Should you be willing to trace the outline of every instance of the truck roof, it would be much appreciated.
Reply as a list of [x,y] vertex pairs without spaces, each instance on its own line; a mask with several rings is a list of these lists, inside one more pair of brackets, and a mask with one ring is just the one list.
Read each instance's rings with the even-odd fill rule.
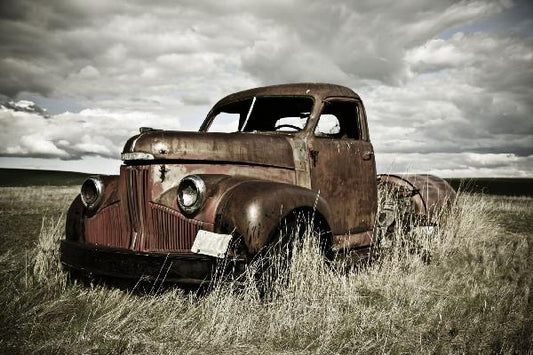
[[256,96],[275,96],[279,95],[296,96],[312,96],[316,99],[321,100],[330,97],[346,97],[359,99],[359,97],[352,89],[339,85],[323,83],[292,83],[290,84],[285,84],[268,86],[250,89],[231,94],[223,98],[216,104],[214,108],[224,105],[231,102],[237,101]]

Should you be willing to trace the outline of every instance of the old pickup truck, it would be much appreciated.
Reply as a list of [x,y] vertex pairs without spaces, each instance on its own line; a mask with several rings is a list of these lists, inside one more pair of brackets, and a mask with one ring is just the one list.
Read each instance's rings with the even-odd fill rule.
[[378,217],[377,183],[397,187],[397,198],[407,198],[409,212],[428,224],[435,223],[436,211],[456,196],[454,190],[442,179],[429,175],[377,175],[364,106],[359,96],[350,89],[339,85],[302,83],[256,88],[232,94],[217,102],[207,115],[198,132],[172,131],[144,128],[125,143],[119,175],[91,177],[84,182],[67,215],[66,237],[61,244],[61,261],[67,269],[90,274],[132,279],[165,277],[165,280],[180,283],[202,283],[210,280],[220,260],[230,261],[238,270],[278,239],[281,225],[297,226],[296,214],[306,214],[321,231],[318,235],[324,253],[330,256],[341,251],[367,249],[376,243],[378,229],[388,228],[395,223],[393,214],[382,211]]

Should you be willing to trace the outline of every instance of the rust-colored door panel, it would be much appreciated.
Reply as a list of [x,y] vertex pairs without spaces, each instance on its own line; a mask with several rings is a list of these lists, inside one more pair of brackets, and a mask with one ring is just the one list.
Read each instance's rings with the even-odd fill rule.
[[334,234],[355,233],[372,229],[376,211],[376,173],[374,159],[365,159],[365,155],[373,151],[371,143],[363,140],[319,138],[315,138],[309,141],[311,165],[311,181],[313,190],[317,191],[329,204],[332,215],[330,226]]

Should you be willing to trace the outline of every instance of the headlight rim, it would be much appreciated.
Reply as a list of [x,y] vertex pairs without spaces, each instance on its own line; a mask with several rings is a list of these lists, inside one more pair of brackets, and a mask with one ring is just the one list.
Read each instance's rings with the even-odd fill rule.
[[[86,208],[93,210],[100,206],[103,198],[104,184],[102,179],[98,176],[91,176],[84,181],[82,185],[80,193],[81,199]],[[84,186],[89,182],[93,182],[96,192],[96,199],[92,203],[86,199],[84,192]]]
[[[189,216],[195,214],[202,208],[205,201],[206,193],[206,187],[205,183],[203,179],[197,175],[192,174],[184,177],[180,181],[177,188],[177,196],[176,200],[179,208],[182,213]],[[180,193],[184,187],[184,184],[188,182],[192,182],[197,192],[197,197],[193,204],[189,206],[185,205],[182,198]]]

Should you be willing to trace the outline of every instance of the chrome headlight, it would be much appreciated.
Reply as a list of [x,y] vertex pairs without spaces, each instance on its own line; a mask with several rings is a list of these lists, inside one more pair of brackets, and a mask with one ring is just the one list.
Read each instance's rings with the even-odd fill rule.
[[198,176],[194,175],[190,175],[183,178],[180,182],[178,186],[178,195],[177,199],[178,205],[182,212],[186,214],[192,214],[196,212],[201,208],[203,204],[205,199],[205,195],[206,187],[204,181]]
[[87,208],[92,209],[98,207],[102,199],[104,186],[102,181],[100,177],[94,176],[96,177],[91,177],[86,180],[83,184],[81,188],[81,197],[82,201]]

